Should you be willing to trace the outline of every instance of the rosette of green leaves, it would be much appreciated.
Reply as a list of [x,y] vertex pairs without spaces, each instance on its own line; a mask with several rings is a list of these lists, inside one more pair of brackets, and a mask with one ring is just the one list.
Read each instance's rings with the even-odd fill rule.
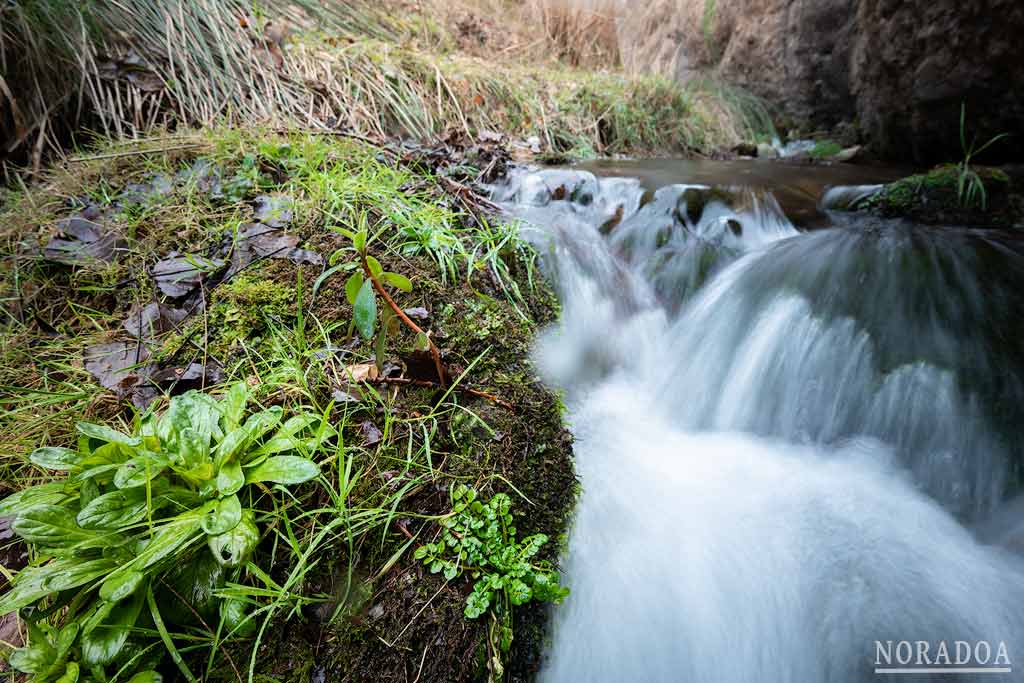
[[[222,605],[214,593],[230,571],[237,576],[261,539],[254,502],[266,485],[294,485],[316,478],[321,469],[310,457],[336,432],[321,415],[301,411],[286,420],[280,407],[250,411],[248,385],[239,382],[219,400],[195,391],[173,398],[164,414],[142,417],[132,435],[102,425],[78,423],[78,448],[41,447],[29,456],[35,465],[64,474],[62,480],[25,488],[0,502],[0,516],[14,517],[10,527],[34,549],[34,562],[15,576],[7,593],[0,598],[0,615],[30,607],[30,645],[11,654],[11,665],[41,681],[75,682],[79,665],[101,680],[108,664],[145,674],[147,660],[135,649],[140,633],[155,628],[166,636],[166,622],[186,624],[197,616],[206,619],[223,615],[229,630],[243,631],[244,617],[237,604]],[[63,614],[60,632],[47,633],[46,616]],[[183,611],[182,598],[190,603]]]
[[423,561],[433,573],[442,573],[449,581],[466,572],[476,580],[463,612],[467,618],[477,618],[492,608],[500,610],[506,605],[520,605],[533,600],[560,603],[570,591],[560,585],[558,573],[548,563],[533,559],[549,539],[545,534],[536,534],[517,541],[511,510],[511,499],[505,494],[496,494],[486,503],[479,500],[476,490],[460,484],[451,490],[452,513],[441,520],[442,533],[439,541],[419,547],[413,556]]

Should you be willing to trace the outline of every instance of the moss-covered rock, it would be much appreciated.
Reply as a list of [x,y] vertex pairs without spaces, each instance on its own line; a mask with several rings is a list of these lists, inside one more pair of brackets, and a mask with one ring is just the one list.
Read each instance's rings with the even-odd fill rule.
[[903,217],[919,223],[932,224],[1014,226],[1024,221],[1024,215],[1020,212],[1016,186],[1008,175],[1000,169],[976,166],[965,169],[958,165],[946,165],[937,167],[926,173],[910,176],[885,186],[882,190],[858,203],[857,208],[874,210],[887,217]]

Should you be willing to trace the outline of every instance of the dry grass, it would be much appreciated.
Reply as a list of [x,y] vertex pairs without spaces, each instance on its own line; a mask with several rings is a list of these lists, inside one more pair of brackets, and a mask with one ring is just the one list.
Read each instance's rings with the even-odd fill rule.
[[522,138],[536,137],[547,151],[578,154],[698,152],[758,135],[740,100],[724,98],[714,89],[681,86],[658,77],[627,77],[615,68],[619,61],[614,0],[522,0],[483,0],[391,2],[387,10],[363,0],[323,3],[312,0],[269,0],[260,16],[251,16],[246,0],[125,0],[120,3],[75,3],[64,0],[36,0],[1,9],[0,54],[17,89],[0,81],[0,121],[10,146],[29,150],[28,161],[38,166],[44,146],[60,147],[52,122],[89,126],[104,136],[123,138],[182,123],[207,126],[222,122],[326,129],[343,128],[366,135],[435,139],[455,128],[471,134],[486,128]]
[[546,46],[562,60],[573,66],[598,67],[616,67],[620,64],[619,41],[617,29],[619,10],[617,0],[526,0],[525,13],[527,21],[542,28]]

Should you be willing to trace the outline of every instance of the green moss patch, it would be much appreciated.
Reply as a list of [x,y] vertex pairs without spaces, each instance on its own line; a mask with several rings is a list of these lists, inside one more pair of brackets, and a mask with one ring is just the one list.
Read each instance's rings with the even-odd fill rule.
[[910,176],[885,186],[881,191],[861,202],[860,207],[874,210],[887,217],[905,217],[916,222],[934,224],[1011,226],[1024,221],[1017,208],[1020,202],[1016,198],[1014,186],[1007,174],[1000,169],[974,166],[969,171],[977,175],[984,192],[968,193],[962,179],[963,169],[957,165],[943,165],[935,168],[926,173]]

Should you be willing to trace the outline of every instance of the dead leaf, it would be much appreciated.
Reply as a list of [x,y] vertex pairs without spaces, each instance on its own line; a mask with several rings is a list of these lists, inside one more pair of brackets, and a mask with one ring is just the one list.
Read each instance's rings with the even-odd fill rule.
[[361,399],[346,392],[344,392],[338,389],[332,390],[332,399],[338,403],[357,403],[361,401]]
[[309,250],[297,248],[299,237],[262,223],[246,223],[239,227],[237,234],[237,240],[231,255],[231,267],[226,277],[231,277],[258,258],[287,258],[298,265],[305,263],[322,266],[323,258],[319,253]]
[[175,330],[178,325],[189,315],[186,310],[155,302],[142,307],[137,304],[133,306],[122,325],[127,332],[138,339],[145,341],[152,341],[162,335]]
[[360,423],[360,430],[364,438],[362,445],[365,447],[370,447],[380,442],[382,438],[382,432],[371,420],[365,420]]
[[224,260],[208,258],[196,255],[189,255],[181,256],[173,252],[165,258],[155,264],[151,271],[157,286],[164,294],[175,298],[185,296],[192,292],[202,281],[204,277],[221,269],[225,264]]
[[378,369],[374,363],[363,363],[359,364],[353,364],[345,367],[343,373],[343,377],[349,381],[355,383],[360,383],[377,379],[378,375]]
[[424,321],[428,320],[430,316],[429,311],[423,307],[415,307],[402,310],[406,316],[412,319]]
[[154,369],[154,365],[148,362],[150,354],[143,344],[137,342],[113,342],[91,346],[84,351],[84,366],[105,388],[115,390],[121,398],[126,395],[145,378],[149,377]]
[[126,246],[126,242],[116,233],[104,230],[104,226],[80,216],[73,216],[56,222],[57,234],[61,236],[52,238],[44,249],[43,255],[47,260],[72,265],[78,265],[96,262],[112,263]]
[[193,362],[184,367],[173,367],[160,369],[151,375],[150,381],[154,384],[166,389],[173,388],[172,394],[177,394],[193,389],[201,389],[218,383],[223,380],[223,371],[219,364],[215,361],[208,359],[206,364]]
[[293,199],[285,195],[262,195],[254,198],[254,217],[256,221],[272,228],[285,228],[292,222],[294,203]]
[[123,204],[147,204],[172,194],[175,189],[175,178],[162,174],[154,174],[148,181],[141,183],[131,183],[126,185],[118,199]]
[[437,384],[440,380],[438,376],[437,369],[432,353],[428,350],[417,349],[405,354],[401,354],[401,359],[404,363],[406,367],[405,377],[409,379],[420,381],[428,381]]

